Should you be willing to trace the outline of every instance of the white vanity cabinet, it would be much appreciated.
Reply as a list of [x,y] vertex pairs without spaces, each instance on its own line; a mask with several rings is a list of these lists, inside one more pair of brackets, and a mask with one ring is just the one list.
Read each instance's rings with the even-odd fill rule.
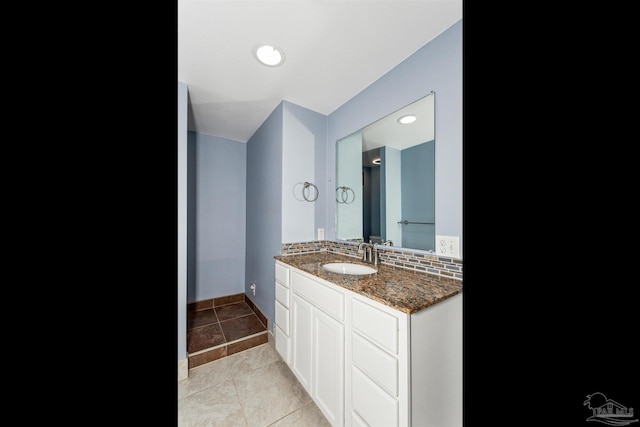
[[291,275],[291,284],[292,354],[291,369],[330,423],[334,426],[344,426],[344,359],[345,337],[344,333],[345,299],[345,292],[337,287],[293,268]]
[[290,305],[291,301],[290,284],[290,270],[287,265],[276,261],[275,266],[275,326],[274,330],[275,334],[275,344],[276,350],[287,364],[290,364],[291,358],[291,344]]
[[[276,309],[276,348],[279,341],[286,342],[289,367],[333,426],[382,427],[436,426],[445,427],[462,426],[462,294],[457,294],[413,314],[409,314],[327,281],[289,265],[288,310],[290,321],[286,327],[288,334],[280,326]],[[276,296],[276,308],[280,303],[281,298]]]

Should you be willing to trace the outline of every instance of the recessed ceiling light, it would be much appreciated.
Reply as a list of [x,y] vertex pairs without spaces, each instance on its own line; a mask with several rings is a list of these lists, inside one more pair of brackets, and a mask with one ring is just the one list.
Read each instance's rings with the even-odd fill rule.
[[256,59],[260,62],[265,65],[274,67],[283,64],[285,59],[285,56],[283,51],[277,47],[270,45],[261,45],[254,47],[253,53]]
[[406,124],[413,123],[417,119],[415,115],[406,115],[401,117],[396,121],[401,124]]

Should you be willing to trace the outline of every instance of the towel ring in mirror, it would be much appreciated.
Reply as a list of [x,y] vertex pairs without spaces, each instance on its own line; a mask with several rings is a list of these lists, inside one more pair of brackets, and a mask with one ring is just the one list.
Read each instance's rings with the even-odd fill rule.
[[[348,204],[352,203],[355,199],[355,193],[352,188],[345,186],[340,187],[336,188],[336,199],[337,203],[344,204]],[[338,191],[341,190],[340,194]],[[351,193],[351,197],[350,199],[350,195]]]

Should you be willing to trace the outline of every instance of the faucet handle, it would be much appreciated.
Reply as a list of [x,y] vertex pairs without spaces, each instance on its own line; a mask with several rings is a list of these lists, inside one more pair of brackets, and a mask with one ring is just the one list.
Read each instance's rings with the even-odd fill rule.
[[358,247],[357,252],[359,252],[362,250],[363,255],[362,256],[362,261],[366,261],[367,257],[367,243],[363,242],[359,243]]

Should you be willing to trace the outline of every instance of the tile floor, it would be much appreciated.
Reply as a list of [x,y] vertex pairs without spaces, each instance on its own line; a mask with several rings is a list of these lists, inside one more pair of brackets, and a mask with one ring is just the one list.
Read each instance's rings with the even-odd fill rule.
[[270,334],[268,342],[208,363],[203,364],[189,370],[188,378],[178,382],[178,427],[208,426],[215,427],[294,427],[330,427],[329,423],[279,355],[275,349],[273,339]]
[[[188,368],[194,368],[198,366],[268,342],[267,320],[259,310],[255,311],[246,301],[237,301],[231,302],[225,299],[221,305],[212,306],[213,303],[209,300],[209,308],[200,303],[193,306],[198,309],[188,311],[187,318],[187,338]],[[233,297],[243,298],[243,294]]]

